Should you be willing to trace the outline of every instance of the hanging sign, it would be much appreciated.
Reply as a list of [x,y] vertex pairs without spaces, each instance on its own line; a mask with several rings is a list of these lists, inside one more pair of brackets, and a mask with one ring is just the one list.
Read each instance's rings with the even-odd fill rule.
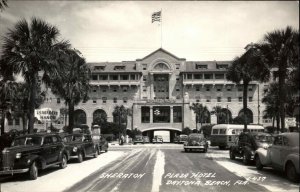
[[43,122],[46,121],[52,121],[58,119],[60,115],[60,111],[58,110],[54,110],[50,108],[44,108],[40,109],[36,109],[35,112],[35,117],[39,120]]

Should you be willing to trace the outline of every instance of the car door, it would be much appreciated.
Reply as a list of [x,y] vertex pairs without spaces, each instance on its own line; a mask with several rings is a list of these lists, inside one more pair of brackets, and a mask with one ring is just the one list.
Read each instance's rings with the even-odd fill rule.
[[42,149],[42,156],[47,164],[49,164],[53,162],[52,146],[53,142],[52,140],[52,136],[45,136],[44,139]]
[[281,162],[283,161],[282,157],[283,143],[283,136],[281,135],[279,135],[275,137],[274,142],[272,146],[270,146],[270,155],[272,166],[275,168],[281,168],[282,164]]
[[88,154],[93,154],[94,152],[94,142],[93,144],[92,139],[90,135],[84,135],[84,147],[87,155]]
[[63,145],[61,139],[57,136],[53,135],[55,136],[52,136],[52,139],[53,143],[51,148],[52,150],[53,160],[54,162],[58,162],[59,160],[59,156],[61,151],[63,147]]

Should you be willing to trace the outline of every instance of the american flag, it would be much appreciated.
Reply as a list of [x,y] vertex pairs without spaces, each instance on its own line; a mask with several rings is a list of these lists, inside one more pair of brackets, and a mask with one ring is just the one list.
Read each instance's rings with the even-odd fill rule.
[[157,11],[159,12],[154,12],[152,15],[152,23],[156,21],[161,22],[161,11]]

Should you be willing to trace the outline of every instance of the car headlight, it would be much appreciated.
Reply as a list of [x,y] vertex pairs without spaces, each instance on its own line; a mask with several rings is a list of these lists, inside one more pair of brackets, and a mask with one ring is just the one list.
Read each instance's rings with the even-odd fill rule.
[[16,159],[17,159],[21,158],[21,153],[16,153]]
[[78,148],[77,147],[73,147],[73,152],[77,152]]

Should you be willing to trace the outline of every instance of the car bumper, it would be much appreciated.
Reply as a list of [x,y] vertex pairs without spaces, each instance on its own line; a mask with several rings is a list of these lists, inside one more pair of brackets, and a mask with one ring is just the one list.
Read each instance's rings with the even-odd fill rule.
[[205,149],[205,147],[203,146],[184,146],[184,149]]
[[26,169],[22,169],[8,170],[2,170],[0,171],[0,175],[11,175],[20,173],[24,173],[29,171],[29,168],[24,168]]

